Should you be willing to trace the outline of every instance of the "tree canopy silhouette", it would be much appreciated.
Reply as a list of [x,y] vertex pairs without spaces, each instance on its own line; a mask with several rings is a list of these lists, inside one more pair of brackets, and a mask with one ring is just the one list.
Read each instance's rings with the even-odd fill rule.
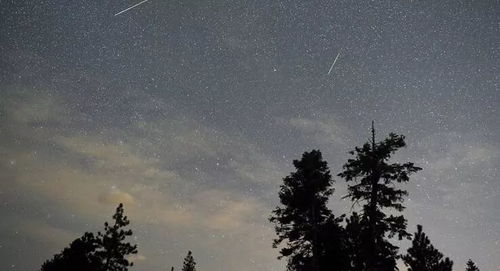
[[123,214],[123,205],[119,204],[113,217],[114,221],[112,225],[105,223],[105,229],[104,233],[98,232],[97,236],[92,233],[87,232],[81,237],[73,241],[68,248],[66,248],[60,253],[55,255],[52,259],[45,262],[41,267],[41,271],[65,271],[69,270],[78,271],[125,271],[134,264],[125,259],[128,255],[137,253],[137,246],[129,243],[125,242],[125,238],[132,235],[132,230],[123,229],[130,223],[127,217]]
[[196,266],[195,268],[196,263],[193,258],[192,253],[191,251],[188,251],[188,253],[184,260],[183,267],[182,266],[182,271],[196,271]]
[[327,164],[322,158],[321,152],[316,150],[302,154],[302,159],[293,161],[296,171],[283,179],[279,194],[280,201],[282,205],[275,208],[270,219],[275,225],[275,229],[278,237],[274,241],[273,246],[284,245],[280,251],[280,258],[286,257],[288,261],[288,270],[306,271],[317,271],[334,263],[336,258],[341,262],[340,257],[335,257],[335,251],[342,251],[340,244],[342,229],[338,224],[341,219],[335,218],[331,212],[326,206],[329,196],[333,193],[332,180]]
[[132,229],[123,229],[130,224],[128,217],[124,215],[123,204],[120,203],[113,217],[114,221],[111,226],[108,222],[105,222],[105,228],[104,232],[98,232],[98,240],[99,248],[95,254],[101,259],[103,266],[103,271],[124,271],[128,270],[128,267],[133,265],[133,263],[129,262],[126,256],[137,253],[137,245],[132,245],[124,240],[133,234]]
[[57,271],[70,270],[79,271],[100,270],[99,259],[96,257],[95,252],[98,246],[96,237],[92,233],[86,232],[83,236],[71,242],[68,248],[64,248],[61,253],[54,255],[53,259],[47,261],[41,266],[41,271]]
[[406,230],[407,222],[403,215],[396,216],[392,214],[388,216],[383,210],[389,208],[401,212],[404,208],[402,203],[408,191],[397,188],[395,184],[409,182],[409,175],[422,169],[409,162],[403,164],[387,162],[395,152],[406,145],[404,136],[391,133],[389,137],[380,142],[375,142],[375,130],[372,122],[372,139],[361,147],[357,147],[349,153],[355,157],[348,160],[339,176],[344,178],[349,184],[347,196],[355,203],[364,202],[360,224],[359,240],[360,244],[358,253],[362,262],[356,262],[357,268],[363,270],[395,270],[398,247],[390,243],[387,239],[396,236],[400,239],[409,238],[410,234]]
[[357,212],[353,212],[350,217],[346,219],[345,234],[346,254],[348,255],[349,269],[351,271],[364,271],[365,266],[364,265],[365,259],[362,257],[365,256],[361,253],[363,245],[362,240],[362,233],[367,232],[363,230],[366,223],[361,220],[363,219]]
[[417,231],[414,235],[412,242],[412,246],[408,249],[408,253],[402,257],[404,261],[409,267],[408,271],[452,271],[453,262],[447,257],[443,259],[443,254],[433,247],[429,239],[423,231],[421,225],[417,225]]

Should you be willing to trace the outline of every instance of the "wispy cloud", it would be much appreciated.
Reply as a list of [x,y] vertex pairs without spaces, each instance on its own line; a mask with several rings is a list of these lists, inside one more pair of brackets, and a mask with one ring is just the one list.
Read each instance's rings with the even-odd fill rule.
[[[31,232],[35,239],[45,233],[54,238],[54,251],[46,251],[46,258],[68,244],[69,240],[77,237],[82,229],[89,230],[98,228],[110,216],[117,203],[123,203],[137,235],[142,258],[133,259],[140,265],[152,267],[164,261],[163,246],[154,242],[145,243],[140,240],[153,236],[168,245],[172,237],[177,246],[169,245],[170,250],[185,253],[179,246],[195,250],[206,249],[221,255],[228,253],[229,246],[245,241],[246,247],[222,257],[235,259],[229,266],[238,267],[238,261],[273,262],[275,257],[269,242],[272,238],[272,230],[266,222],[270,207],[255,194],[237,188],[242,186],[257,190],[263,187],[274,187],[281,173],[277,165],[244,138],[224,133],[205,126],[192,119],[178,118],[135,123],[122,129],[104,130],[91,129],[81,132],[65,125],[86,119],[77,111],[69,110],[61,97],[43,95],[37,97],[25,92],[17,113],[2,120],[8,129],[2,134],[4,138],[0,146],[5,155],[0,158],[0,166],[5,170],[0,176],[4,185],[7,180],[26,198],[35,197],[47,203],[53,216],[50,227],[40,227],[35,224],[30,229],[21,227],[20,234]],[[190,239],[194,232],[201,236],[197,243]],[[205,253],[199,253],[201,263],[210,256]],[[173,261],[179,255],[170,253],[167,258]],[[61,221],[60,216],[70,216],[70,221]],[[20,144],[11,144],[16,138],[24,141]],[[205,264],[211,265],[219,264],[207,260]],[[25,213],[26,219],[30,219],[33,214]],[[43,136],[37,133],[37,129],[43,129]],[[38,128],[50,122],[50,127]],[[54,237],[62,232],[60,239]]]

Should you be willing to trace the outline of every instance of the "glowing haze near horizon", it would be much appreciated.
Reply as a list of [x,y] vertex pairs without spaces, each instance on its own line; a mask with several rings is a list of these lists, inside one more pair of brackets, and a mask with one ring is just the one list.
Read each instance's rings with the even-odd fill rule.
[[[379,140],[390,132],[406,134],[408,147],[394,158],[400,161],[412,161],[423,168],[405,187],[409,190],[405,213],[412,233],[420,223],[436,247],[455,262],[455,270],[464,270],[465,261],[471,257],[482,270],[500,270],[500,185],[498,171],[500,160],[499,74],[500,57],[500,1],[344,1],[169,1],[151,0],[119,15],[113,15],[139,2],[130,0],[98,1],[7,1],[0,1],[0,229],[0,270],[33,270],[86,231],[100,230],[119,202],[123,202],[140,251],[131,270],[150,271],[179,267],[188,250],[192,250],[199,270],[216,271],[284,270],[284,261],[276,260],[277,252],[270,246],[275,233],[267,219],[278,201],[277,192],[282,178],[294,169],[291,162],[306,151],[319,147],[335,175],[349,156],[346,152],[368,140],[370,120],[375,120]],[[342,200],[347,184],[336,176],[336,191],[329,204],[335,214],[349,211],[350,203]],[[330,74],[329,70],[337,53],[341,53]]]

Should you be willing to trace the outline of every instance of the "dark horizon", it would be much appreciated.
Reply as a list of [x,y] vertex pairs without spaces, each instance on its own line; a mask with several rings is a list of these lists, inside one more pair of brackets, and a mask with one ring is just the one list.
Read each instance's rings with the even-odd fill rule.
[[[405,135],[408,146],[394,157],[395,161],[412,161],[424,170],[414,175],[405,187],[409,192],[404,213],[411,234],[420,223],[436,247],[455,262],[454,270],[463,270],[469,257],[483,270],[500,270],[500,184],[497,170],[500,164],[500,88],[500,1],[402,1],[314,1],[303,3],[288,1],[148,1],[115,17],[121,11],[141,1],[68,2],[51,0],[38,3],[8,0],[0,3],[0,215],[0,270],[34,270],[84,232],[99,230],[120,201],[124,203],[139,250],[133,270],[150,271],[180,266],[188,250],[193,251],[199,270],[216,271],[285,270],[285,261],[276,260],[278,253],[271,245],[275,235],[269,217],[278,200],[279,184],[293,169],[292,161],[306,151],[320,148],[337,182],[329,206],[336,214],[347,212],[351,204],[341,199],[346,193],[346,183],[336,175],[349,157],[348,151],[368,141],[371,121],[375,120],[378,140],[393,132]],[[400,253],[411,243],[404,242]]]

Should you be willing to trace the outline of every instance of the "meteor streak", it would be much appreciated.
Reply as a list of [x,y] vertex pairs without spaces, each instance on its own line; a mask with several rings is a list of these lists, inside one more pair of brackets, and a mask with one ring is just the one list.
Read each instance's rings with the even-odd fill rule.
[[340,55],[340,50],[336,57],[330,68],[328,72],[328,76],[330,74],[334,66]]
[[150,0],[145,0],[143,1],[142,1],[126,9],[119,12],[114,15],[115,16],[119,15],[125,12],[138,6]]

